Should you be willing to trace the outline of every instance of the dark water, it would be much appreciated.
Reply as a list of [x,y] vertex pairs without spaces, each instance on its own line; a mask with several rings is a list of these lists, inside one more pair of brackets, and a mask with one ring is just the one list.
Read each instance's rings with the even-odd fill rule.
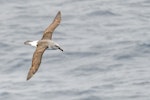
[[[150,32],[150,0],[62,0],[58,1],[48,0],[1,0],[0,3],[0,49],[0,91],[0,100],[150,100]],[[62,12],[62,21],[59,27],[54,31],[53,40],[59,43],[64,50],[64,52],[56,51],[51,51],[49,50],[44,53],[42,63],[40,69],[30,81],[26,81],[26,77],[31,64],[32,55],[35,49],[31,47],[23,45],[24,40],[37,40],[41,38],[43,30],[49,25],[59,10]]]

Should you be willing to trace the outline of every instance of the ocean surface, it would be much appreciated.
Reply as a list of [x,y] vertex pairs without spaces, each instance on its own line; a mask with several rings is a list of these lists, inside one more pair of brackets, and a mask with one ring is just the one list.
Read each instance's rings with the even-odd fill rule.
[[[0,0],[0,74],[0,100],[150,100],[150,0]],[[61,45],[64,50],[64,52],[57,50],[48,50],[44,53],[41,65],[37,73],[28,81],[26,81],[27,74],[31,65],[32,55],[36,48],[24,45],[24,41],[29,40],[37,40],[41,39],[44,30],[53,20],[58,11],[61,11],[62,15],[62,20],[60,25],[56,29],[53,35],[53,40]]]

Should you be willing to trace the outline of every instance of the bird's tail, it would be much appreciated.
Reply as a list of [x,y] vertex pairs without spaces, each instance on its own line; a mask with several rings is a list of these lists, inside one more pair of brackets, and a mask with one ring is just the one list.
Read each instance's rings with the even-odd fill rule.
[[31,42],[33,41],[28,40],[23,43],[26,45],[30,45],[30,41]]

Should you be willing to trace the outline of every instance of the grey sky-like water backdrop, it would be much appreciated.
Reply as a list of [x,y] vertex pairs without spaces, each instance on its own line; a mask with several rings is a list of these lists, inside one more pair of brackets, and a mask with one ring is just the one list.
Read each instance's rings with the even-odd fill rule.
[[[150,0],[58,0],[54,1],[50,0],[2,0],[0,2],[0,49],[0,100],[150,100],[150,32]],[[26,81],[26,77],[31,64],[32,55],[35,49],[24,45],[23,42],[27,40],[36,40],[41,39],[42,33],[45,29],[52,21],[59,9],[62,13],[62,21],[58,28],[55,31],[53,35],[53,40],[59,43],[64,50],[64,52],[47,50],[44,54],[41,66],[38,71],[30,81]]]

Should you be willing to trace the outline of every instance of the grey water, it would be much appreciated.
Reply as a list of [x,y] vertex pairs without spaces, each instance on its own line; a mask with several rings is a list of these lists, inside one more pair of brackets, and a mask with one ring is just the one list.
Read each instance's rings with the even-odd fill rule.
[[[0,100],[150,100],[150,0],[58,0],[1,0],[0,3],[0,73]],[[24,41],[29,40],[37,40],[41,39],[44,30],[53,20],[58,11],[61,11],[62,15],[62,20],[60,25],[56,29],[53,35],[53,40],[60,44],[64,51],[64,52],[52,50],[48,50],[44,53],[41,65],[37,73],[28,82],[26,79],[27,74],[31,65],[32,57],[35,48],[24,45]]]

